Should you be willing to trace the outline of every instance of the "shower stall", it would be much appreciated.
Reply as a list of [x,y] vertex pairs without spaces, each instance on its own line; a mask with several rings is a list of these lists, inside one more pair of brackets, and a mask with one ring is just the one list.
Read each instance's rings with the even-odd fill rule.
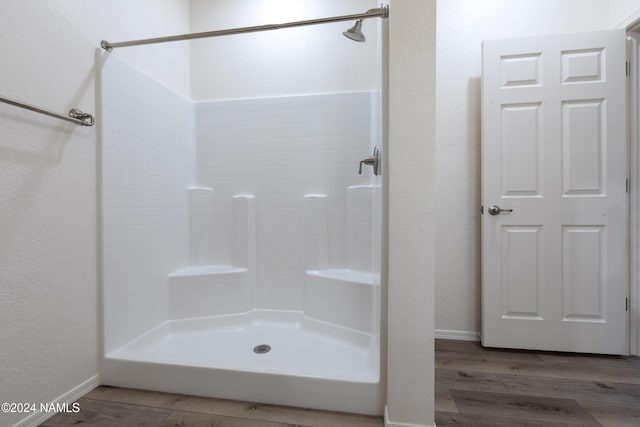
[[[103,384],[188,394],[370,414],[382,414],[385,399],[381,359],[381,263],[383,204],[382,171],[382,90],[199,102],[184,99],[107,52],[101,58],[101,152],[100,157],[103,326],[104,349],[102,376]],[[358,15],[356,24],[344,34],[357,41],[364,41]],[[103,42],[103,47],[111,49],[128,44]]]

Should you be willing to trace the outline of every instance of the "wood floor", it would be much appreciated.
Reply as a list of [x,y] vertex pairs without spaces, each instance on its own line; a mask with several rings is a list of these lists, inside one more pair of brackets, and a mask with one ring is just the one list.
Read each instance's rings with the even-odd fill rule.
[[513,427],[543,426],[547,427],[592,426],[619,427],[640,427],[640,358],[490,349],[482,348],[479,343],[458,341],[436,340],[436,426]]
[[101,386],[78,400],[81,409],[79,413],[58,414],[41,425],[41,427],[66,427],[70,426],[87,427],[294,427],[329,426],[352,427],[383,427],[384,423],[380,417],[373,417],[312,410],[289,407],[190,396]]
[[[600,426],[611,427],[640,426],[640,359],[634,358],[486,349],[473,342],[436,340],[436,426],[510,427],[551,427]],[[381,418],[295,408],[101,386],[78,401],[82,410],[78,413],[58,414],[40,426],[45,427],[79,426],[88,427],[282,427],[288,426],[339,427],[383,427]]]

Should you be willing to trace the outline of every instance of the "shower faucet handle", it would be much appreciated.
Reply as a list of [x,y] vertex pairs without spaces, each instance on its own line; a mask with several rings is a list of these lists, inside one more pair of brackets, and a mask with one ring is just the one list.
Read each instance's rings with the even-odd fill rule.
[[358,172],[360,176],[362,173],[362,164],[373,166],[373,171],[375,176],[380,175],[380,147],[374,147],[373,156],[364,159],[359,162],[359,168]]
[[358,172],[360,176],[362,173],[362,165],[364,164],[372,166],[375,166],[376,161],[375,157],[369,157],[364,159],[359,162],[359,170]]

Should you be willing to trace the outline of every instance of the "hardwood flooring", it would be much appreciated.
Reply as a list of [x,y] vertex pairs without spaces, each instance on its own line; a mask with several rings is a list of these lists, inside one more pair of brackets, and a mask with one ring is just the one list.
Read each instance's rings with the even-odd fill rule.
[[296,427],[322,427],[326,426],[347,427],[384,427],[382,417],[374,417],[263,404],[182,395],[104,386],[100,386],[78,400],[81,410],[78,414],[70,413],[59,414],[44,422],[40,427],[66,427],[70,426],[85,427]]
[[610,427],[640,427],[640,359],[632,357],[600,356],[532,351],[522,351],[484,348],[477,342],[436,340],[436,426],[513,427],[542,426],[547,427],[599,426]]
[[[481,427],[563,427],[588,426],[613,427],[640,427],[640,358],[568,354],[545,352],[486,349],[474,342],[436,340],[435,396],[436,426]],[[81,412],[59,414],[46,421],[41,427],[81,426],[86,427],[303,427],[383,427],[382,418],[297,408],[101,386],[79,400]]]

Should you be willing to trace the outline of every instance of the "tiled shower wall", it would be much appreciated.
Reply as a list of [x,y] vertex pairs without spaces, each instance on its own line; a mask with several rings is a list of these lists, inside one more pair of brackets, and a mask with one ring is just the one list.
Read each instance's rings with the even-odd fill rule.
[[102,99],[102,139],[101,144],[103,224],[103,283],[105,342],[107,352],[125,343],[168,318],[168,303],[167,278],[169,273],[187,265],[188,252],[187,231],[187,188],[190,183],[193,171],[193,104],[122,62],[113,55],[107,55],[101,71]]
[[[308,220],[304,210],[310,196],[321,196],[326,214],[327,246],[325,268],[337,269],[368,266],[375,270],[378,266],[366,247],[358,260],[347,255],[354,246],[353,231],[347,230],[348,219],[360,210],[373,209],[368,197],[352,197],[349,205],[346,197],[351,186],[380,185],[369,166],[364,166],[362,175],[357,174],[359,161],[370,155],[379,138],[378,94],[368,92],[198,103],[192,104],[109,54],[102,68],[102,175],[105,344],[109,352],[170,318],[168,280],[171,273],[189,266],[223,266],[248,267],[255,280],[255,308],[303,310],[305,306],[305,270],[310,268],[305,257]],[[234,216],[237,200],[250,200],[255,213],[255,256],[249,265],[238,265],[237,220]],[[190,196],[192,205],[203,211],[188,212]],[[355,243],[371,247],[366,238]],[[195,227],[202,221],[208,219],[207,227]]]
[[198,185],[214,188],[214,244],[210,263],[230,265],[233,245],[232,201],[234,195],[254,195],[256,208],[257,280],[257,308],[302,310],[304,305],[305,239],[305,195],[326,195],[329,234],[328,245],[328,267],[333,268],[347,268],[349,234],[347,228],[347,191],[350,186],[379,184],[379,178],[374,178],[371,167],[365,166],[362,175],[358,175],[358,161],[372,155],[372,147],[378,144],[379,130],[378,94],[367,92],[196,103],[196,172]]

